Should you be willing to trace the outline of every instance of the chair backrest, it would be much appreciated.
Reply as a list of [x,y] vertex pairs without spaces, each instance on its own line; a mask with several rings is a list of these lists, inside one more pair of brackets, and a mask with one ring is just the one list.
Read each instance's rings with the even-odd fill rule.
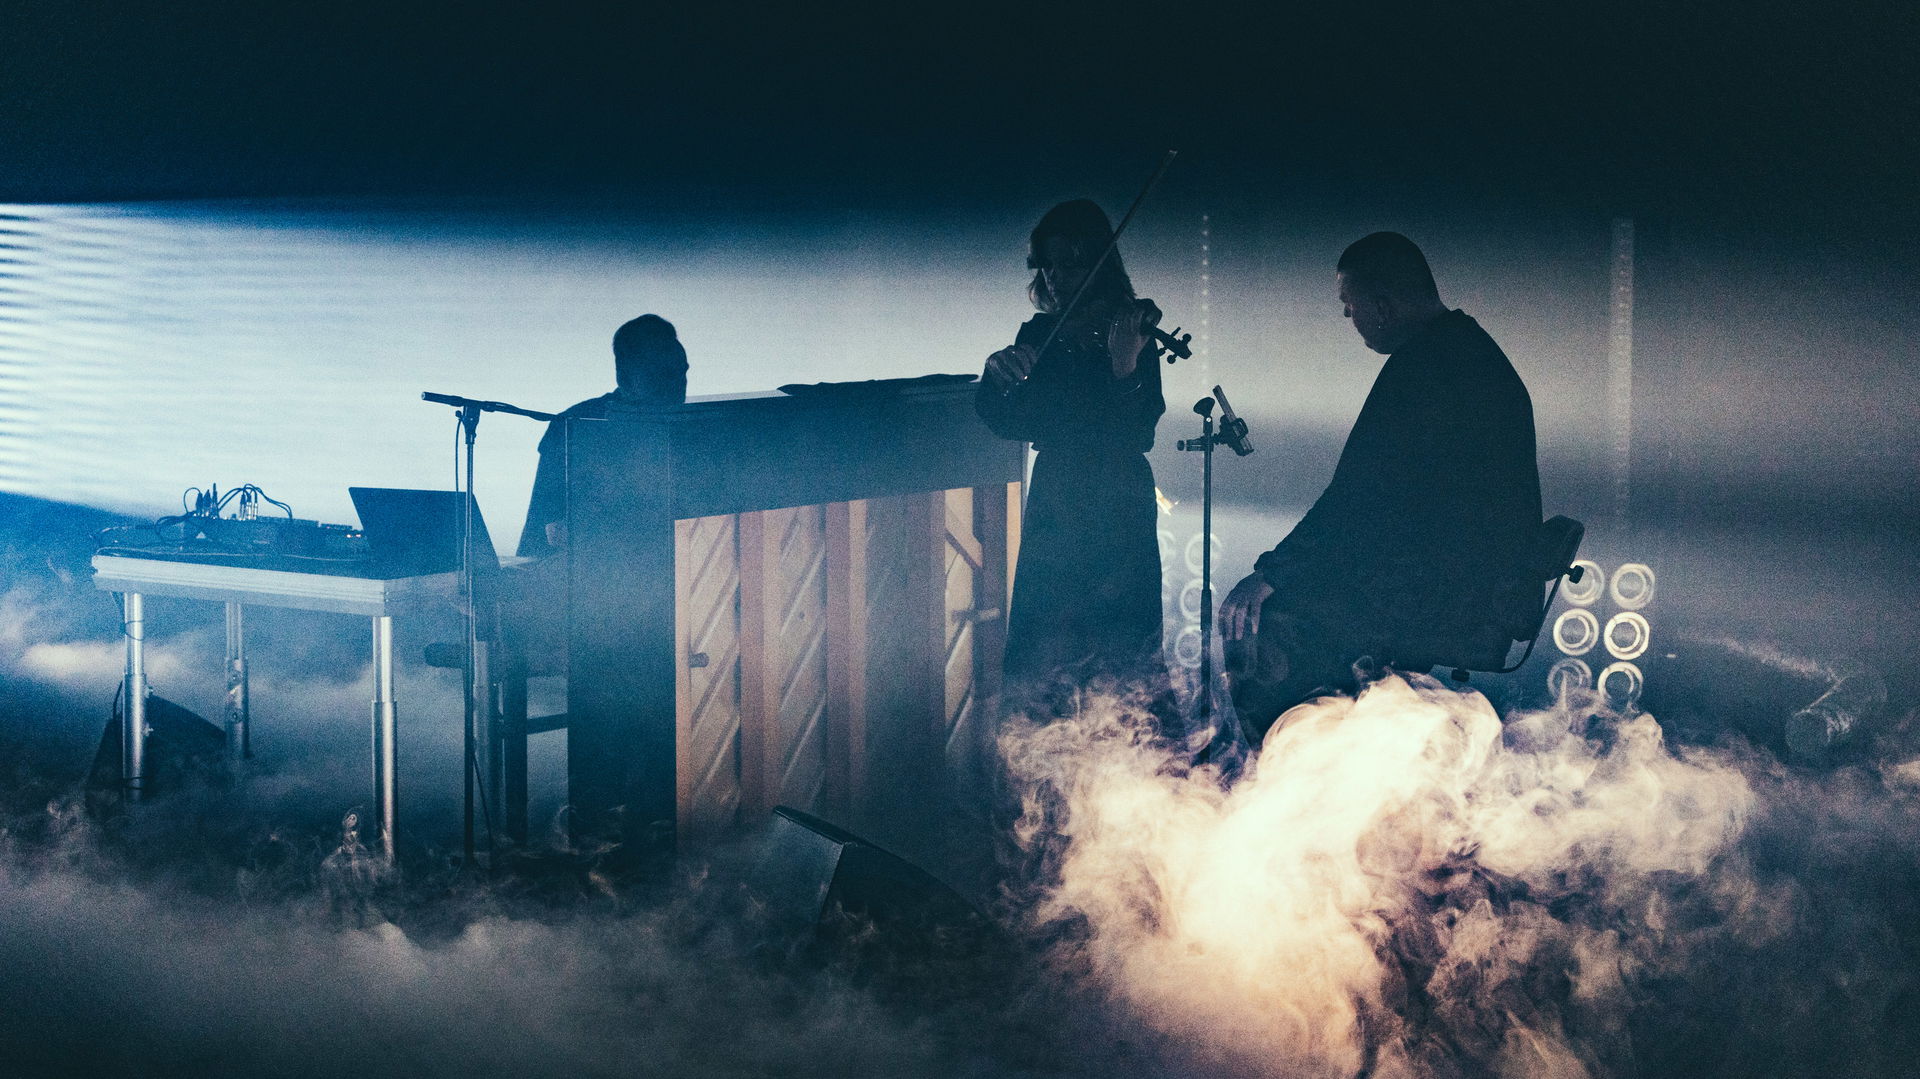
[[1552,583],[1556,592],[1560,577],[1571,575],[1576,582],[1583,571],[1573,565],[1584,536],[1584,524],[1563,515],[1557,515],[1543,522],[1536,533],[1528,558],[1528,580],[1520,583],[1531,597],[1526,620],[1513,626],[1513,640],[1531,643],[1539,636],[1552,602],[1552,594],[1542,601],[1540,589],[1547,583]]
[[[1468,628],[1447,631],[1442,637],[1394,642],[1392,653],[1395,661],[1420,670],[1432,667],[1451,668],[1455,680],[1466,681],[1468,671],[1510,672],[1526,661],[1543,627],[1554,596],[1550,593],[1543,598],[1542,588],[1551,581],[1556,591],[1562,575],[1578,581],[1581,570],[1572,565],[1585,532],[1582,522],[1558,515],[1540,524],[1523,556],[1521,574],[1498,583],[1491,593],[1497,597],[1483,622]],[[1514,642],[1524,642],[1527,648],[1519,661],[1510,665],[1506,661]]]
[[1540,581],[1552,581],[1575,570],[1573,564],[1584,536],[1584,525],[1580,522],[1562,515],[1556,515],[1541,524],[1534,546],[1534,568]]

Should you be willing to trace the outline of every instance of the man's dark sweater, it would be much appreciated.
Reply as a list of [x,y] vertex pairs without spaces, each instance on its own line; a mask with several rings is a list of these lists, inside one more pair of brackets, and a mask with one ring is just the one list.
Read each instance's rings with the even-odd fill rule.
[[548,524],[566,521],[566,421],[570,419],[598,419],[606,416],[609,404],[618,397],[617,391],[576,403],[550,422],[538,445],[539,458],[527,516],[516,552],[521,557],[545,558],[560,549],[549,545],[545,529]]
[[1504,624],[1521,614],[1516,595],[1500,593],[1496,583],[1515,576],[1542,518],[1531,397],[1505,354],[1475,320],[1456,309],[1434,318],[1386,360],[1349,435],[1333,478],[1307,515],[1278,546],[1260,557],[1255,568],[1277,592],[1269,602],[1280,610],[1318,614],[1321,621],[1348,620],[1339,635],[1357,640],[1394,640],[1410,627],[1429,633],[1478,624]]

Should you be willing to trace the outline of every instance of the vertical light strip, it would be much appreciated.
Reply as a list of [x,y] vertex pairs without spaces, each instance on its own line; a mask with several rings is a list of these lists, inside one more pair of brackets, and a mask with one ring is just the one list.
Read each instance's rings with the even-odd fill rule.
[[1210,387],[1212,383],[1209,363],[1210,323],[1210,244],[1211,240],[1210,215],[1203,213],[1201,217],[1199,281],[1199,328],[1196,355],[1204,383]]
[[1613,523],[1616,530],[1623,531],[1628,527],[1631,507],[1634,262],[1634,224],[1631,218],[1616,218],[1612,224],[1612,240],[1609,345],[1606,390]]

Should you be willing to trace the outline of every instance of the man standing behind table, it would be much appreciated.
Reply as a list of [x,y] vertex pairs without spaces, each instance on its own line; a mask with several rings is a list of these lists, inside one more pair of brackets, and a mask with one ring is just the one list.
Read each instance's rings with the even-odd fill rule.
[[685,403],[688,359],[672,324],[657,315],[647,314],[626,322],[616,331],[612,343],[615,360],[616,390],[575,404],[550,423],[539,444],[539,462],[525,525],[517,549],[518,556],[539,558],[557,553],[566,547],[566,420],[605,418],[610,403],[675,405]]
[[1471,316],[1443,305],[1425,256],[1412,241],[1397,233],[1377,232],[1351,244],[1337,263],[1336,282],[1343,311],[1370,350],[1388,355],[1351,430],[1331,482],[1305,517],[1224,599],[1219,614],[1233,699],[1249,742],[1257,746],[1280,713],[1322,690],[1352,689],[1357,661],[1414,661],[1430,652],[1433,642],[1455,642],[1484,630],[1523,623],[1530,603],[1537,612],[1538,590],[1521,587],[1526,550],[1542,519],[1531,396],[1502,350]]
[[567,560],[561,556],[567,549],[567,420],[578,418],[594,419],[606,417],[610,404],[678,405],[685,402],[688,361],[672,324],[652,313],[625,322],[613,336],[616,388],[613,392],[577,403],[552,420],[539,444],[539,463],[517,554],[534,560],[516,567],[510,576],[503,615],[514,645],[536,673],[562,670],[566,623]]

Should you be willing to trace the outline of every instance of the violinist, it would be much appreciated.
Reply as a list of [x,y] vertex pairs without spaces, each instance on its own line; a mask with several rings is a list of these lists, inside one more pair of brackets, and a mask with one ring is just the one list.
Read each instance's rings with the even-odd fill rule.
[[1039,313],[1021,326],[1012,345],[988,356],[975,405],[986,426],[1004,438],[1032,442],[1037,450],[1027,498],[1006,645],[1005,672],[1016,707],[1022,696],[1081,686],[1100,678],[1165,677],[1160,665],[1161,587],[1154,480],[1147,457],[1163,407],[1157,351],[1149,335],[1158,310],[1134,296],[1105,213],[1090,200],[1074,200],[1051,208],[1031,232],[1029,296]]

